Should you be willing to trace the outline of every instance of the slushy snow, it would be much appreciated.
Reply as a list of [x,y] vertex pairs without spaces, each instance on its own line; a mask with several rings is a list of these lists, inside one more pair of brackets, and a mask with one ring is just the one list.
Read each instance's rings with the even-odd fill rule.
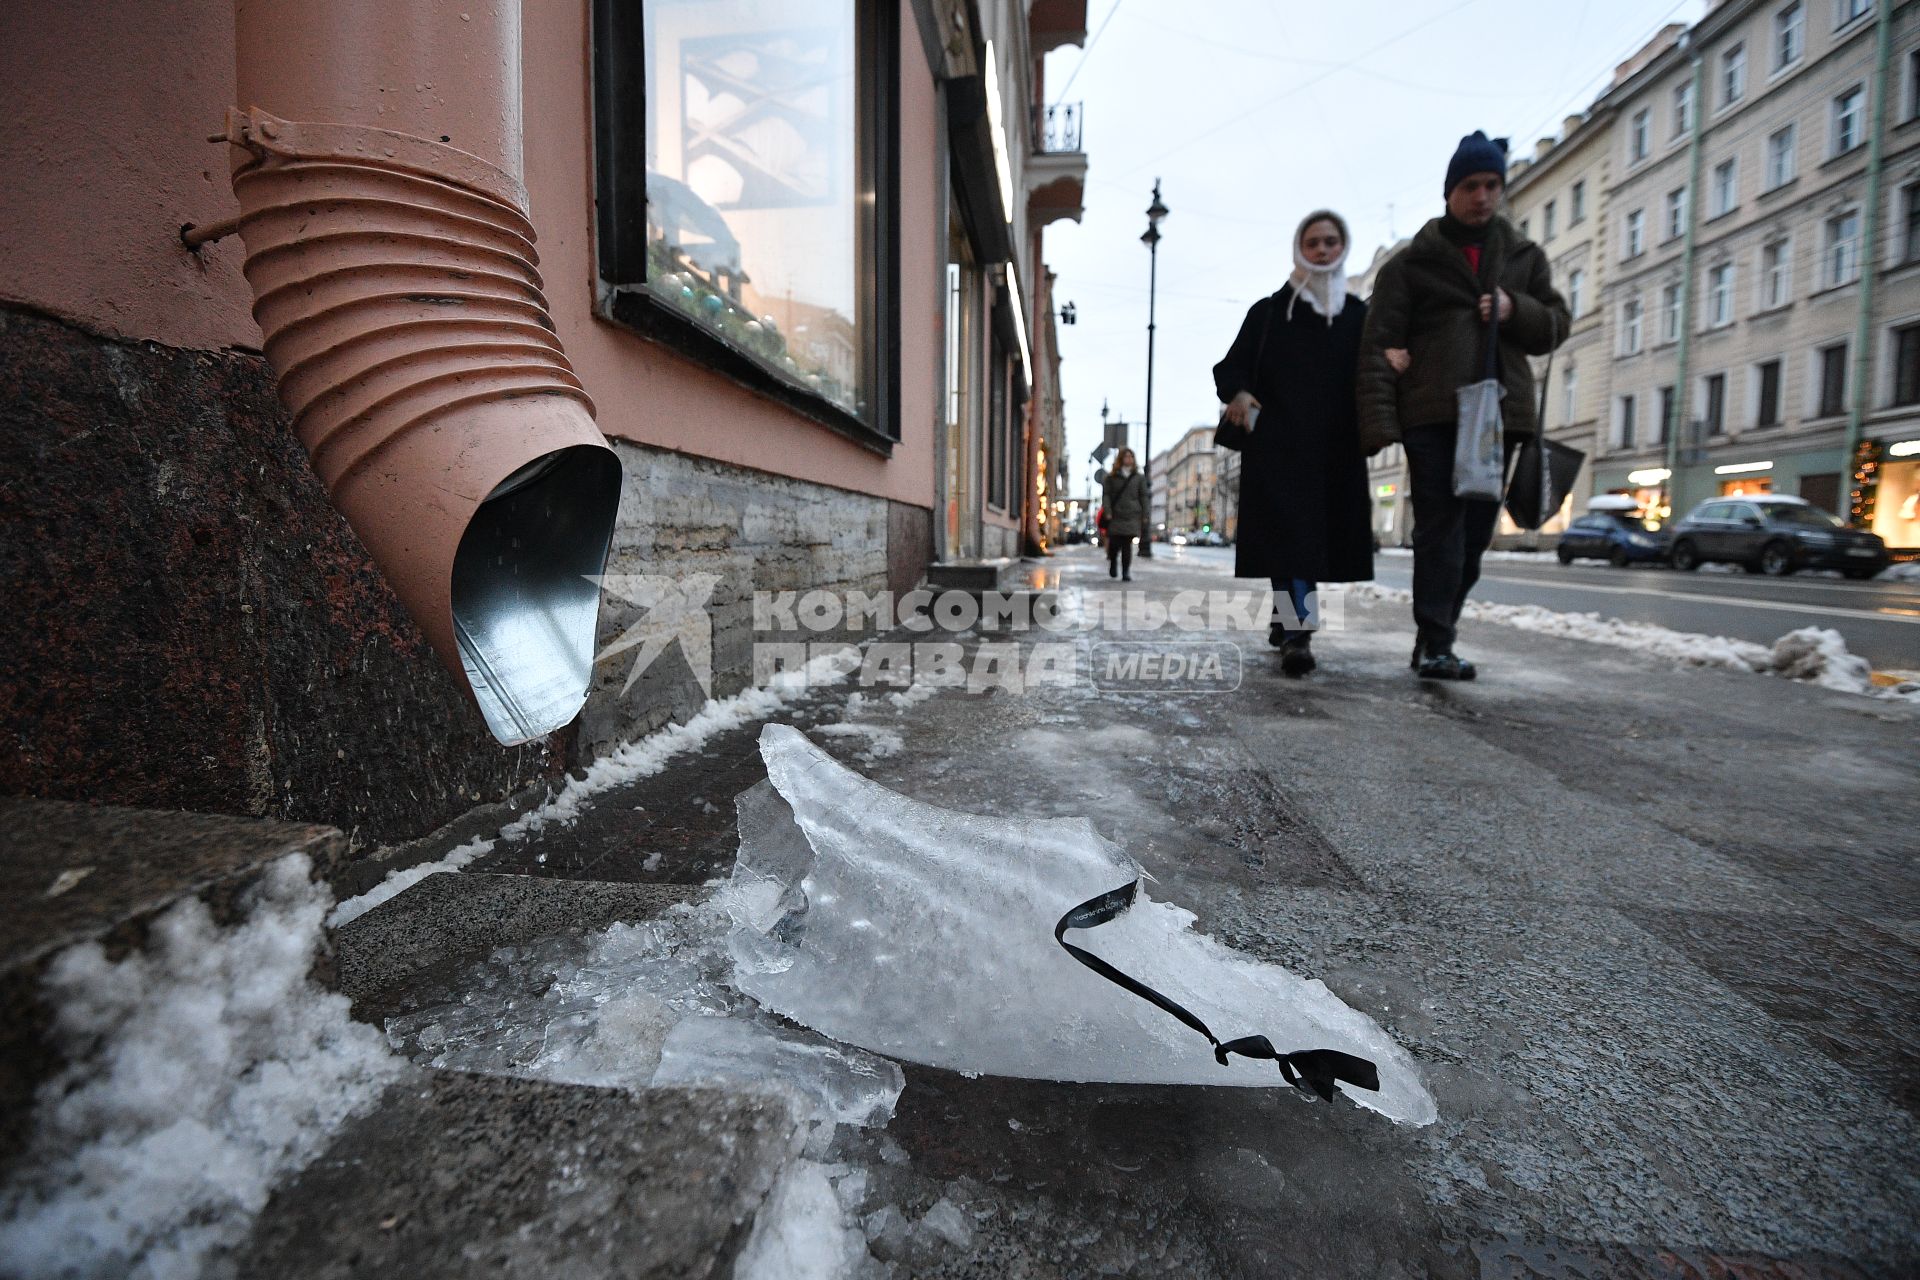
[[[1275,1064],[1236,1058],[1219,1067],[1202,1036],[1082,966],[1056,944],[1052,931],[1060,915],[1089,899],[1142,877],[1141,868],[1082,819],[1005,819],[954,812],[902,796],[845,769],[791,726],[773,724],[760,735],[770,780],[739,798],[742,845],[734,876],[719,900],[732,916],[733,985],[767,1008],[840,1041],[893,1057],[970,1073],[1065,1080],[1263,1086],[1282,1083]],[[1223,1040],[1260,1032],[1283,1051],[1331,1047],[1374,1060],[1381,1073],[1381,1091],[1345,1090],[1354,1101],[1403,1122],[1426,1124],[1437,1114],[1409,1055],[1371,1019],[1344,1004],[1321,983],[1245,957],[1192,930],[1193,914],[1149,898],[1143,888],[1129,912],[1073,940],[1198,1014]]]
[[241,1240],[276,1182],[314,1160],[343,1121],[375,1100],[402,1065],[372,1028],[349,1019],[348,1000],[309,981],[331,896],[311,879],[306,855],[291,855],[269,866],[245,903],[246,916],[236,927],[221,929],[197,898],[178,903],[152,923],[147,949],[112,962],[97,943],[81,944],[54,958],[45,980],[55,1042],[71,1065],[40,1090],[30,1151],[18,1162],[18,1179],[0,1192],[0,1253],[6,1274],[30,1277],[181,1277],[198,1275],[209,1257]]
[[[1851,653],[1839,632],[1830,628],[1806,627],[1784,634],[1769,645],[1719,636],[1681,632],[1651,624],[1602,617],[1596,612],[1559,612],[1536,605],[1511,605],[1469,600],[1463,612],[1463,618],[1625,649],[1685,664],[1780,676],[1838,691],[1900,701],[1920,702],[1920,686],[1912,683],[1882,687],[1873,683],[1870,663]],[[1410,592],[1363,582],[1347,589],[1355,599],[1397,603],[1410,602]]]

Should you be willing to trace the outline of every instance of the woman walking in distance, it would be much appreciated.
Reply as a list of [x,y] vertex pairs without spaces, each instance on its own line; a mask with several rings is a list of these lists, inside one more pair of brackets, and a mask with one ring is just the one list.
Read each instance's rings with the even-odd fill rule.
[[1110,575],[1130,582],[1134,538],[1145,533],[1147,517],[1146,485],[1139,472],[1135,454],[1130,448],[1122,448],[1103,483],[1103,503],[1107,518],[1107,551]]
[[1307,215],[1293,240],[1294,272],[1281,290],[1251,307],[1229,352],[1212,371],[1228,419],[1250,430],[1243,452],[1235,576],[1270,579],[1276,596],[1269,641],[1280,648],[1282,672],[1301,677],[1317,666],[1309,643],[1319,622],[1316,594],[1319,583],[1371,580],[1373,571],[1365,463],[1358,437],[1355,378],[1367,304],[1348,295],[1344,266],[1350,242],[1346,225],[1338,215],[1324,210]]

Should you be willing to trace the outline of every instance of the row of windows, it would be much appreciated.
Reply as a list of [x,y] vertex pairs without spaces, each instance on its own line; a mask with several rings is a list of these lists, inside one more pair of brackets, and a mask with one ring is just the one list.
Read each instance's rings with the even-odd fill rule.
[[[1849,207],[1819,222],[1811,265],[1795,259],[1795,238],[1788,234],[1760,245],[1753,299],[1753,313],[1760,314],[1783,308],[1793,301],[1795,280],[1802,266],[1811,266],[1813,289],[1836,288],[1858,280],[1864,261],[1861,210]],[[1729,260],[1708,265],[1703,273],[1699,325],[1708,330],[1729,326],[1736,320],[1737,260]],[[1893,230],[1892,243],[1898,250],[1898,264],[1920,261],[1920,182],[1902,187],[1899,196],[1903,217]],[[1636,294],[1620,302],[1617,353],[1624,356],[1640,352],[1645,339],[1647,303]],[[1678,338],[1682,289],[1678,281],[1669,281],[1661,287],[1657,301],[1658,343],[1669,343]]]
[[[1611,435],[1611,446],[1620,449],[1665,443],[1674,412],[1674,388],[1668,384],[1651,393],[1625,394],[1616,397]],[[1850,344],[1843,340],[1814,349],[1811,357],[1808,414],[1813,419],[1839,418],[1848,411]],[[1751,365],[1748,381],[1751,404],[1750,427],[1757,429],[1783,425],[1784,358],[1777,356]],[[1900,326],[1892,331],[1893,375],[1889,407],[1920,405],[1920,323]],[[1720,371],[1701,378],[1694,408],[1702,433],[1708,438],[1725,435],[1729,418],[1729,374]],[[1648,399],[1657,399],[1658,411],[1649,421],[1643,407]]]
[[[1865,143],[1865,88],[1858,84],[1835,98],[1832,104],[1831,156],[1839,156]],[[1766,137],[1763,194],[1777,190],[1797,177],[1798,123],[1789,122]],[[1707,188],[1709,220],[1726,215],[1739,206],[1740,159],[1736,154],[1717,162],[1712,168]],[[1690,203],[1688,188],[1680,187],[1666,193],[1660,213],[1664,243],[1685,235]],[[1647,212],[1643,207],[1626,212],[1623,224],[1621,260],[1631,260],[1647,250]]]
[[[1806,5],[1803,0],[1792,0],[1775,11],[1769,27],[1767,56],[1770,74],[1778,74],[1800,63],[1806,54]],[[1745,39],[1725,47],[1718,56],[1713,75],[1721,110],[1744,99],[1748,89],[1748,53]],[[1670,139],[1677,142],[1688,136],[1694,124],[1694,81],[1688,77],[1674,87],[1671,94]],[[1651,106],[1640,109],[1630,119],[1626,136],[1629,165],[1647,160],[1652,152],[1653,120]],[[1872,0],[1834,0],[1835,28],[1846,28],[1872,11]]]

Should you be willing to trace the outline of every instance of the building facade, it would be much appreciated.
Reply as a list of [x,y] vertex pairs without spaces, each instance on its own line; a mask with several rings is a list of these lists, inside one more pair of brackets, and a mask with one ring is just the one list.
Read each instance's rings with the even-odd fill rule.
[[[790,5],[509,0],[453,30],[505,33],[492,131],[502,189],[523,202],[539,261],[512,305],[540,307],[551,328],[472,351],[561,352],[621,477],[585,709],[565,728],[503,748],[396,592],[408,565],[368,553],[367,531],[343,518],[293,430],[247,260],[253,237],[229,175],[236,149],[208,143],[234,107],[273,110],[277,81],[257,75],[231,3],[72,5],[31,0],[10,10],[0,72],[11,86],[0,207],[24,245],[0,257],[0,472],[33,483],[0,483],[0,580],[14,604],[0,639],[0,792],[319,821],[351,831],[356,847],[420,836],[475,806],[544,786],[627,740],[754,683],[757,592],[908,590],[940,559],[1018,554],[1048,537],[1043,505],[1064,458],[1045,226],[1079,214],[1085,162],[1077,120],[1046,112],[1040,62],[1047,50],[1084,39],[1085,5],[1067,0],[812,0]],[[341,82],[305,86],[366,112],[365,129],[398,128],[349,72],[383,61],[430,65],[457,41],[398,1],[390,6],[284,6],[281,48],[312,45],[319,66],[359,41],[381,57],[337,58]],[[710,672],[680,643],[642,670],[633,638],[657,618],[664,581],[710,626]],[[468,91],[468,70],[406,86],[421,120]],[[464,141],[409,134],[395,146],[460,168]],[[461,232],[483,256],[532,248],[521,233]],[[438,287],[393,302],[449,315],[467,299]],[[817,93],[793,89],[823,66],[832,72]],[[109,146],[82,119],[117,121]],[[431,274],[431,248],[401,269]],[[342,391],[372,396],[371,372]],[[250,74],[264,100],[240,100]]]
[[[1630,493],[1678,514],[1707,497],[1761,491],[1795,494],[1875,528],[1894,546],[1920,545],[1920,530],[1900,516],[1914,485],[1907,466],[1869,467],[1867,492],[1855,496],[1862,443],[1870,460],[1920,435],[1920,234],[1920,184],[1919,14],[1861,0],[1727,0],[1612,91],[1616,180],[1609,195],[1616,232],[1606,298],[1615,351],[1606,431],[1593,465],[1594,491]],[[1634,219],[1648,227],[1643,243],[1630,244],[1621,232]]]
[[1156,532],[1167,536],[1211,531],[1217,517],[1217,453],[1213,444],[1214,424],[1192,426],[1169,448],[1154,457],[1151,472],[1155,481]]
[[[1671,25],[1621,65],[1605,95],[1510,170],[1508,216],[1548,252],[1557,285],[1579,314],[1547,380],[1547,430],[1587,454],[1571,510],[1595,493],[1632,494],[1661,519],[1713,497],[1748,492],[1795,493],[1879,533],[1896,549],[1920,546],[1920,147],[1920,9],[1859,0],[1722,0],[1692,29]],[[1370,462],[1382,540],[1405,541],[1409,530],[1399,450],[1388,450]],[[1503,516],[1503,541],[1519,540]]]

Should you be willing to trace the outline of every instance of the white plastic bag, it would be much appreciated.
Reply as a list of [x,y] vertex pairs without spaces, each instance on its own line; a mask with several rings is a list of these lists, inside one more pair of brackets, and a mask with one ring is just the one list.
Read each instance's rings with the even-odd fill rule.
[[1503,429],[1500,404],[1506,390],[1498,379],[1489,378],[1458,389],[1458,424],[1453,474],[1453,491],[1456,497],[1497,501],[1502,497],[1504,468]]

